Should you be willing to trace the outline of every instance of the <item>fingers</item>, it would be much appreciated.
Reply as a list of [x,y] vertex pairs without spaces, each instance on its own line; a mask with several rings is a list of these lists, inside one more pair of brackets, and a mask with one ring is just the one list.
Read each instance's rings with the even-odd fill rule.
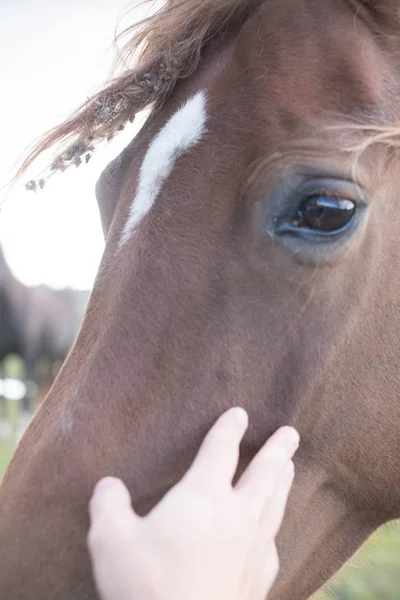
[[232,408],[226,412],[221,416],[210,430],[205,438],[195,459],[188,473],[188,476],[197,478],[201,481],[212,481],[219,485],[231,484],[238,465],[240,443],[248,426],[248,417],[246,411],[241,408]]
[[260,516],[264,508],[274,492],[282,476],[299,445],[299,435],[292,427],[282,427],[267,441],[253,459],[241,477],[234,490],[241,495],[244,501]]
[[283,473],[282,473],[278,484],[263,512],[261,522],[259,528],[260,541],[259,555],[261,563],[251,587],[251,592],[247,597],[256,600],[266,600],[279,572],[279,559],[277,551],[275,539],[281,526],[284,515],[289,494],[293,483],[294,475],[294,465],[291,460]]
[[111,516],[120,511],[128,512],[132,511],[130,494],[125,485],[120,479],[113,477],[105,477],[98,482],[94,489],[92,497],[89,504],[89,512],[92,522],[101,518],[105,518]]
[[262,513],[262,529],[267,537],[272,539],[276,537],[281,527],[285,512],[287,503],[292,486],[295,474],[294,464],[291,460],[286,469],[282,475],[278,484],[269,502]]
[[250,600],[265,600],[269,597],[269,593],[275,582],[279,572],[279,559],[275,543],[270,543],[261,554],[260,566],[257,575],[252,583],[248,597]]
[[117,547],[122,541],[124,537],[124,533],[129,525],[134,524],[138,518],[132,508],[130,495],[124,483],[119,479],[111,477],[106,477],[99,481],[95,488],[89,504],[89,512],[91,524],[88,539],[89,548],[94,553],[102,552],[103,548]]
[[110,476],[99,481],[90,500],[89,509],[91,524],[87,540],[97,590],[101,599],[105,600],[131,598],[130,587],[130,579],[131,571],[129,561],[132,554],[133,540],[137,539],[139,517],[133,512],[129,492],[121,480]]

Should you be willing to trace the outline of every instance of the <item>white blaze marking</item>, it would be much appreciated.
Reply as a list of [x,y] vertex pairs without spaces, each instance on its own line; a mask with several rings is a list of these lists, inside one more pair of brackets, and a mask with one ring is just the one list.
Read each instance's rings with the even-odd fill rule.
[[185,151],[196,144],[205,130],[206,113],[205,108],[206,100],[204,91],[201,91],[187,101],[168,121],[151,142],[143,161],[140,172],[137,192],[130,209],[129,215],[120,239],[120,247],[128,241],[136,226],[152,207],[160,191],[163,184],[171,172],[175,162]]

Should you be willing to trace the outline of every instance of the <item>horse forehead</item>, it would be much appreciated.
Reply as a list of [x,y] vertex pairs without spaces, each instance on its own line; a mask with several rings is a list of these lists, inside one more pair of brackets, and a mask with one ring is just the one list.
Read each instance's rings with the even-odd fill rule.
[[[242,61],[238,68],[239,72],[245,70],[250,87],[258,78],[270,100],[275,88],[279,93],[286,92],[280,101],[291,100],[293,104],[310,101],[310,96],[322,103],[325,98],[336,96],[353,96],[354,103],[360,103],[365,99],[354,94],[354,89],[362,91],[367,86],[375,97],[385,90],[382,69],[388,74],[385,64],[387,57],[380,53],[375,37],[366,21],[362,20],[354,6],[346,0],[339,2],[323,2],[316,0],[306,0],[301,10],[297,2],[282,0],[282,2],[265,2],[248,20],[241,31],[238,40],[238,54]],[[330,88],[328,82],[333,84]]]
[[130,239],[132,234],[141,221],[151,209],[161,191],[163,185],[173,169],[176,162],[181,155],[197,144],[205,132],[206,114],[206,94],[202,89],[185,102],[169,119],[151,141],[142,161],[136,193],[133,198],[125,225],[120,238],[120,248]]
[[[265,2],[244,25],[237,37],[232,55],[230,49],[212,81],[207,81],[208,110],[212,129],[216,121],[230,121],[230,131],[223,130],[236,145],[246,136],[246,129],[236,127],[241,118],[255,128],[258,114],[268,127],[258,128],[257,136],[261,142],[266,138],[270,147],[272,137],[277,140],[293,134],[296,126],[314,119],[314,109],[323,109],[356,112],[365,105],[379,104],[385,83],[384,65],[375,59],[376,49],[372,42],[368,44],[368,30],[362,24],[354,31],[354,12],[345,1],[324,3],[307,0],[301,12],[292,0],[283,0],[280,4]],[[201,136],[205,112],[199,101],[198,74],[189,79],[189,91],[192,82],[192,96],[187,91],[186,81],[177,86],[181,105],[175,105],[175,112],[167,119],[164,109],[158,113],[158,127],[154,130],[150,123],[144,127],[145,134],[132,147],[124,160],[118,159],[117,172],[124,173],[130,170],[129,183],[119,194],[113,185],[106,204],[112,218],[110,197],[123,210],[118,212],[118,241],[120,247],[128,241],[138,225],[154,205],[181,154],[197,143]],[[185,127],[188,111],[184,110],[185,98],[195,118]],[[233,114],[243,101],[246,113],[236,112],[235,121]],[[187,148],[182,140],[186,136],[192,139]],[[209,150],[216,152],[210,137]],[[337,18],[333,26],[328,19]],[[224,154],[230,151],[224,147]],[[145,133],[150,129],[151,135]]]

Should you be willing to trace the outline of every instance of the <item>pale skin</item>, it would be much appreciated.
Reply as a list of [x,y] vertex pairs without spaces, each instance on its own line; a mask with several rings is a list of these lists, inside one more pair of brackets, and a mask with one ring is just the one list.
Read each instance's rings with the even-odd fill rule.
[[277,576],[279,565],[275,539],[280,527],[294,476],[293,456],[299,444],[299,434],[291,427],[282,427],[263,446],[234,487],[232,483],[238,464],[240,443],[248,426],[248,416],[242,408],[232,408],[222,415],[208,433],[193,463],[181,481],[173,487],[146,517],[139,517],[132,507],[129,492],[121,480],[110,477],[102,479],[95,488],[89,507],[91,523],[88,542],[97,589],[102,600],[232,600],[265,600]]

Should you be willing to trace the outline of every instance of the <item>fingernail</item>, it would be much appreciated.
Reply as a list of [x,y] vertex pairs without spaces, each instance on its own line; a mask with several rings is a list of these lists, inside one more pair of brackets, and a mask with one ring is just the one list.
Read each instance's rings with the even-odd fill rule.
[[109,489],[115,486],[118,479],[114,477],[110,476],[108,476],[103,478],[96,484],[95,488],[95,492],[100,491],[102,491],[106,489]]
[[300,439],[299,433],[292,427],[287,426],[289,427],[284,427],[285,433],[288,439],[293,450],[297,449],[299,445]]
[[234,407],[234,408],[230,410],[237,420],[244,424],[248,424],[248,415],[246,411],[246,410],[241,407]]

